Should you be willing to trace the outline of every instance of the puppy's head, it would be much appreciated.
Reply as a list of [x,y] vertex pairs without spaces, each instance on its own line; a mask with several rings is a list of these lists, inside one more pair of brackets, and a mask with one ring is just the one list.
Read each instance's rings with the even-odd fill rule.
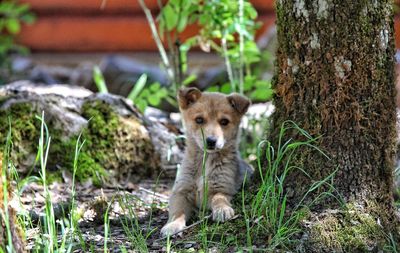
[[[225,95],[220,93],[206,92],[202,92],[195,88],[186,88],[179,90],[178,97],[179,105],[184,123],[186,128],[186,135],[188,139],[194,140],[197,146],[204,150],[204,142],[209,153],[216,152],[226,147],[231,148],[236,146],[238,129],[242,117],[246,112],[251,102],[245,97],[235,93],[229,95]],[[204,134],[204,141],[202,135],[202,130]]]

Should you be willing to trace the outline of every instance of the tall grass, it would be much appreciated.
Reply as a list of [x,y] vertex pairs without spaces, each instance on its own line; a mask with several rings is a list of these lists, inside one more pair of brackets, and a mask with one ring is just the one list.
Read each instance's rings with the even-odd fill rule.
[[[74,235],[79,232],[77,223],[76,206],[75,176],[78,166],[78,158],[84,143],[80,141],[81,135],[79,135],[75,149],[75,155],[73,165],[73,169],[71,203],[69,217],[56,217],[52,198],[47,179],[47,164],[51,141],[51,137],[43,115],[35,117],[40,121],[40,134],[37,147],[37,152],[35,162],[40,168],[39,177],[34,176],[30,176],[23,179],[20,179],[16,170],[11,160],[12,140],[12,126],[10,120],[10,125],[6,140],[4,152],[4,158],[2,166],[2,180],[3,191],[8,192],[9,178],[16,181],[16,191],[13,192],[16,196],[19,207],[18,214],[18,221],[24,231],[37,228],[41,231],[34,237],[34,247],[31,252],[72,252],[75,240]],[[24,192],[25,186],[33,182],[38,182],[43,186],[44,206],[44,215],[39,217],[38,224],[33,224],[32,220],[28,211],[23,206],[21,202],[21,196]],[[4,216],[7,233],[7,237],[10,238],[11,232],[8,222],[8,209],[5,208]],[[11,238],[6,247],[7,252],[15,252]],[[4,194],[3,205],[8,207],[8,194]]]
[[[241,217],[233,223],[239,224],[243,222],[246,230],[244,235],[241,233],[233,235],[236,239],[236,244],[237,250],[241,249],[252,252],[254,243],[267,235],[271,235],[267,246],[269,251],[273,251],[279,247],[285,247],[292,242],[293,236],[300,231],[300,221],[306,215],[309,208],[314,202],[326,196],[334,197],[341,203],[342,200],[337,195],[333,186],[333,180],[336,170],[334,171],[324,179],[311,183],[308,189],[304,195],[294,208],[288,208],[287,205],[288,196],[285,192],[285,182],[292,171],[296,170],[303,174],[307,177],[311,178],[305,170],[294,164],[293,157],[299,152],[299,148],[303,147],[307,147],[322,155],[326,160],[330,158],[314,144],[318,138],[314,138],[292,121],[287,121],[282,124],[279,134],[277,147],[275,149],[270,142],[266,140],[260,142],[257,148],[257,169],[260,174],[261,182],[259,188],[254,192],[250,192],[246,191],[245,187],[247,175],[246,174],[241,192]],[[218,243],[218,249],[222,249],[232,245],[232,240],[227,241],[224,236],[224,230],[219,242],[214,242],[214,234],[221,233],[221,229],[225,229],[230,224],[209,223],[206,218],[207,202],[203,200],[200,212],[200,219],[204,219],[198,232],[200,236],[202,249],[206,251],[209,249],[210,243]],[[303,141],[285,140],[287,133],[290,129],[296,131],[306,140]],[[203,186],[207,190],[205,168],[206,153],[204,150],[202,168]],[[322,187],[324,187],[324,191],[311,198],[311,203],[304,203],[310,194],[315,192]],[[245,241],[240,240],[245,235]],[[203,197],[207,196],[206,190]],[[204,142],[204,135],[202,135]]]
[[201,168],[201,174],[202,178],[203,188],[202,196],[200,196],[201,200],[202,200],[200,214],[200,219],[204,221],[201,224],[201,242],[204,249],[208,249],[208,240],[209,240],[207,235],[208,219],[206,219],[206,213],[208,209],[208,182],[206,172],[206,161],[208,156],[207,151],[207,144],[203,128],[201,128],[201,136],[203,143],[203,154]]
[[156,229],[150,229],[152,221],[152,210],[150,213],[149,222],[147,225],[147,232],[143,231],[142,227],[140,226],[139,219],[137,213],[134,209],[130,203],[130,200],[134,199],[134,201],[143,202],[141,199],[131,196],[124,194],[119,198],[118,202],[125,214],[119,219],[120,221],[126,236],[131,244],[131,248],[140,252],[149,252],[147,241],[149,237],[153,234]]
[[103,75],[99,67],[98,66],[94,66],[93,69],[93,79],[96,86],[100,94],[101,93],[108,93],[108,89]]
[[[314,144],[316,140],[292,121],[286,121],[281,127],[276,148],[268,141],[262,141],[257,148],[257,169],[260,174],[261,182],[259,189],[250,197],[243,186],[241,193],[241,217],[236,222],[245,221],[245,243],[239,240],[244,236],[240,233],[227,240],[223,234],[217,247],[221,249],[228,246],[236,245],[237,249],[244,248],[252,252],[252,246],[259,236],[271,235],[268,247],[273,250],[280,246],[284,246],[291,242],[292,238],[299,230],[299,223],[307,206],[304,202],[310,194],[324,186],[326,190],[315,197],[315,201],[325,196],[336,196],[332,182],[335,171],[325,179],[312,183],[306,193],[297,205],[289,211],[287,204],[288,197],[284,190],[284,187],[288,174],[295,169],[310,178],[306,171],[294,164],[293,158],[301,147],[308,147],[328,159],[327,155]],[[71,208],[67,218],[56,218],[49,188],[46,178],[46,169],[51,139],[43,114],[39,118],[41,125],[36,160],[40,168],[40,181],[43,186],[43,194],[45,198],[44,217],[39,221],[42,234],[37,235],[34,252],[71,252],[77,248],[75,236],[80,234],[76,209],[76,189],[75,175],[79,165],[79,154],[85,143],[79,135],[75,148],[71,194]],[[121,198],[119,204],[128,215],[120,218],[121,224],[131,244],[131,248],[140,252],[149,252],[148,240],[154,231],[149,228],[152,221],[151,213],[147,232],[143,231],[137,215],[129,200],[129,196],[125,194]],[[208,185],[206,171],[207,152],[204,147],[201,170],[203,181],[203,193],[200,212],[201,223],[199,231],[201,248],[206,251],[210,249],[211,244],[215,243],[215,236],[224,225],[209,222],[208,207]],[[11,126],[10,127],[6,142],[2,167],[2,188],[6,194],[8,183],[6,173],[10,166],[11,161],[9,159],[12,145]],[[109,212],[112,204],[109,204],[104,217],[104,241],[103,252],[109,252],[110,227]],[[7,231],[7,251],[12,252],[13,248],[7,210],[5,209],[2,214]],[[285,140],[286,132],[296,130],[306,140],[302,141]],[[172,240],[167,237],[166,246],[167,251],[172,251]],[[4,194],[3,204],[8,205],[8,195]],[[81,248],[87,251],[85,244],[81,238]],[[203,131],[201,132],[204,146],[207,147]],[[24,183],[29,183],[36,178],[25,179]],[[27,218],[28,226],[35,227]],[[125,247],[120,246],[121,252],[126,252]],[[21,181],[16,187],[21,187]]]
[[[71,189],[71,205],[70,209],[69,218],[70,231],[71,235],[69,239],[69,243],[67,252],[71,252],[72,250],[73,243],[75,238],[75,234],[78,234],[79,237],[81,242],[84,240],[81,237],[80,232],[78,226],[78,215],[76,212],[77,207],[76,204],[76,173],[79,166],[78,162],[80,153],[85,143],[85,140],[81,141],[81,138],[82,134],[79,134],[75,147],[75,149],[73,165],[72,184]],[[84,242],[80,244],[85,250],[85,244]]]
[[[208,207],[208,188],[206,170],[206,166],[207,153],[205,148],[203,151],[203,157],[201,169],[204,190],[201,204],[199,217],[201,221],[198,233],[202,250],[206,251],[210,249],[210,244],[217,244],[219,250],[232,246],[233,241],[236,241],[237,250],[242,249],[252,252],[254,243],[267,235],[271,235],[268,244],[268,250],[272,251],[279,247],[285,247],[292,242],[293,236],[300,231],[300,221],[307,213],[309,207],[316,201],[326,196],[336,197],[339,202],[341,199],[334,194],[333,180],[336,170],[334,171],[324,179],[311,183],[308,189],[297,205],[293,208],[289,209],[287,205],[288,196],[285,192],[285,183],[290,173],[295,170],[299,171],[311,179],[310,175],[303,169],[294,164],[293,157],[298,154],[300,147],[307,147],[320,154],[326,159],[330,158],[314,144],[318,138],[314,138],[292,121],[287,121],[282,124],[279,134],[277,146],[275,149],[270,142],[266,140],[260,142],[257,148],[257,173],[260,173],[261,182],[259,188],[254,192],[249,192],[245,190],[246,179],[248,175],[246,173],[241,192],[241,215],[235,223],[239,224],[243,222],[246,230],[244,235],[241,233],[233,235],[236,239],[232,241],[226,239],[223,229],[230,226],[229,221],[225,224],[215,223],[210,223],[207,215]],[[285,140],[288,130],[298,132],[305,140],[303,141]],[[322,187],[325,187],[323,192],[312,198],[311,203],[304,203],[309,195]],[[220,240],[218,243],[214,240],[216,233],[221,234]],[[206,146],[205,138],[203,132],[201,132],[204,147]],[[241,241],[242,236],[245,235],[245,241]]]
[[104,246],[103,244],[104,253],[108,253],[109,252],[108,247],[108,242],[110,227],[109,213],[111,206],[113,202],[112,200],[107,206],[106,213],[105,211],[104,218]]
[[[311,178],[307,172],[293,163],[292,159],[300,147],[308,147],[328,159],[330,158],[314,144],[317,139],[312,137],[295,123],[291,121],[285,121],[282,125],[279,134],[277,148],[275,149],[269,141],[265,140],[258,145],[257,156],[257,165],[261,180],[261,184],[250,204],[250,208],[249,215],[251,220],[257,220],[258,224],[253,230],[253,235],[262,234],[270,234],[272,237],[269,248],[274,249],[279,245],[284,245],[290,242],[293,235],[299,232],[299,221],[304,216],[304,212],[309,206],[304,203],[307,196],[318,189],[322,186],[328,186],[329,190],[319,194],[314,201],[326,195],[333,196],[334,187],[332,181],[336,171],[324,179],[313,183],[297,205],[292,209],[287,209],[287,201],[288,197],[284,189],[285,184],[288,174],[294,170],[298,170],[307,177]],[[284,140],[285,135],[288,130],[294,130],[304,137],[305,141]]]
[[0,156],[1,176],[3,200],[3,203],[0,215],[1,215],[6,231],[6,237],[7,243],[6,248],[7,252],[14,252],[13,240],[12,235],[10,224],[9,203],[9,197],[8,192],[9,194],[8,184],[9,186],[8,177],[8,170],[10,163],[10,156],[12,144],[11,139],[11,126],[9,126],[9,130],[7,134],[5,147],[4,150],[3,157]]
[[49,151],[51,140],[48,130],[47,126],[44,120],[44,112],[42,112],[42,116],[37,118],[41,121],[40,136],[38,146],[37,160],[39,160],[40,164],[40,172],[41,182],[43,186],[44,195],[45,201],[45,211],[44,222],[43,227],[44,233],[42,237],[43,243],[43,250],[46,252],[52,253],[59,250],[57,242],[57,234],[56,221],[54,213],[54,209],[53,204],[51,200],[51,194],[48,188],[46,174],[46,168]]

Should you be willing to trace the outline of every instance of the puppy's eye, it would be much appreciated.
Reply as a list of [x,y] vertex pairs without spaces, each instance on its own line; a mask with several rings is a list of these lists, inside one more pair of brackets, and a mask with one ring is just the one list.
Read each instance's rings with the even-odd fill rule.
[[229,124],[229,120],[227,119],[222,119],[221,118],[220,123],[222,126],[227,126]]
[[195,120],[196,123],[199,124],[199,125],[204,123],[204,118],[202,117],[196,117]]

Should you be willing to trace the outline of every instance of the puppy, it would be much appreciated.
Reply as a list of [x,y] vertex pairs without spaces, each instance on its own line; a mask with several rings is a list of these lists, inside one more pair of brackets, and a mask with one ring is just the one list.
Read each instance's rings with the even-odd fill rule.
[[223,222],[235,216],[230,201],[242,184],[245,173],[252,173],[252,167],[241,159],[238,149],[238,136],[239,126],[242,116],[247,112],[250,102],[247,98],[238,94],[225,95],[220,93],[202,92],[195,88],[184,88],[179,91],[178,96],[179,105],[186,131],[186,150],[182,165],[175,182],[169,202],[169,221],[161,230],[162,235],[169,235],[174,234],[183,229],[196,206],[200,208],[204,200],[204,181],[202,169],[204,150],[208,153],[205,162],[205,179],[207,183],[207,208],[211,209],[213,220]]

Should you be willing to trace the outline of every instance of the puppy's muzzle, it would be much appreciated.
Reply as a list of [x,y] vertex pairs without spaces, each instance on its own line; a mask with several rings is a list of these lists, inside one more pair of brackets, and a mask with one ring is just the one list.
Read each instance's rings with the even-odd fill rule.
[[214,150],[216,147],[217,139],[215,137],[211,136],[209,137],[207,137],[206,140],[207,149]]

